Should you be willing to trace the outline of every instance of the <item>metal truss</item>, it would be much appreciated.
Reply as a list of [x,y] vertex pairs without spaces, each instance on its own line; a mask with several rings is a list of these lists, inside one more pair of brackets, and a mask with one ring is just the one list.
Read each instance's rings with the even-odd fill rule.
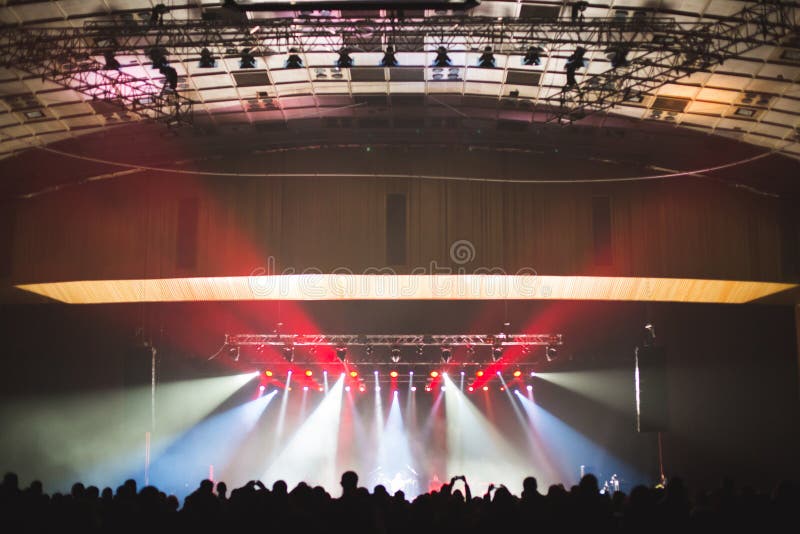
[[2,38],[0,47],[3,65],[32,73],[57,84],[88,96],[93,100],[100,100],[117,106],[144,118],[150,118],[162,121],[171,126],[181,124],[191,123],[193,115],[193,102],[166,85],[158,85],[147,79],[139,79],[119,69],[109,69],[84,51],[67,48],[46,48],[34,34],[0,32]]
[[225,344],[232,347],[250,346],[307,347],[328,347],[345,348],[350,346],[418,347],[432,346],[443,347],[466,347],[553,346],[563,345],[562,334],[486,334],[424,335],[331,335],[319,334],[309,335],[287,334],[241,334],[233,335],[227,334]]
[[[559,104],[549,122],[573,122],[594,113],[608,110],[626,101],[639,101],[644,95],[651,94],[660,87],[694,72],[708,69],[763,45],[778,45],[783,38],[797,33],[799,29],[797,3],[777,0],[761,0],[755,5],[746,8],[734,15],[709,25],[701,25],[694,31],[683,35],[670,32],[660,32],[652,34],[651,49],[637,55],[635,42],[617,44],[632,57],[626,65],[620,65],[604,73],[584,77],[580,83],[565,87],[549,99]],[[611,47],[605,51],[612,53],[617,49]]]
[[480,50],[490,45],[496,53],[523,55],[532,47],[541,48],[543,56],[553,56],[582,47],[589,53],[624,50],[630,58],[627,65],[590,77],[551,96],[539,99],[554,106],[553,120],[570,121],[611,107],[635,96],[647,93],[690,72],[704,69],[764,44],[772,44],[798,30],[796,2],[762,0],[731,17],[714,22],[681,22],[640,11],[628,19],[500,19],[484,17],[455,16],[412,19],[390,17],[373,19],[311,17],[262,19],[226,18],[215,20],[191,20],[156,23],[117,18],[89,21],[81,28],[3,27],[0,31],[0,60],[7,66],[34,73],[94,97],[107,99],[141,115],[161,118],[174,123],[191,120],[191,101],[176,92],[168,94],[150,81],[137,79],[121,71],[109,71],[96,59],[106,54],[146,54],[154,49],[186,59],[199,57],[204,48],[216,58],[237,57],[246,48],[255,56],[282,54],[294,49],[300,52],[335,52],[343,48],[355,52],[380,52],[391,44],[398,52],[434,50],[442,45],[449,50]]

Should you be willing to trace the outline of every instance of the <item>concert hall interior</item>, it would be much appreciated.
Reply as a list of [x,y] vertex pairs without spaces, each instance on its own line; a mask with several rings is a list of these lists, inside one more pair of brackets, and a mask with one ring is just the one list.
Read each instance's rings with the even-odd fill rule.
[[800,496],[800,70],[797,4],[783,1],[607,0],[598,2],[506,0],[298,1],[7,0],[0,9],[0,329],[0,456],[2,517],[13,492],[41,481],[47,494],[85,500],[84,488],[156,487],[188,509],[203,479],[257,493],[283,479],[289,488],[321,486],[334,499],[347,494],[346,470],[374,496],[376,485],[416,506],[469,484],[472,494],[487,500],[502,484],[524,506],[523,479],[535,476],[541,495],[580,495],[593,474],[601,497],[620,506],[614,525],[626,526],[627,499],[642,485],[658,503],[673,479],[694,491],[730,483],[769,493],[786,479]]

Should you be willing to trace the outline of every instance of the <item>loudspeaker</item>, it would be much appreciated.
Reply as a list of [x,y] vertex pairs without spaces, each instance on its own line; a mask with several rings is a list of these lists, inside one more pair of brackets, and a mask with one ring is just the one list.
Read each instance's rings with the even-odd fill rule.
[[669,430],[669,413],[666,362],[666,353],[665,348],[651,345],[637,348],[635,353],[636,375],[637,425],[637,432],[657,432]]

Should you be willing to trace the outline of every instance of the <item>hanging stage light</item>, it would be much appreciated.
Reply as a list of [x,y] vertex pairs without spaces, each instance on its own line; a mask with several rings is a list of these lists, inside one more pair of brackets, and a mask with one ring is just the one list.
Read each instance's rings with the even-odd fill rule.
[[530,66],[537,66],[541,64],[541,59],[540,55],[544,52],[543,48],[536,46],[532,46],[528,48],[528,49],[522,61],[523,65]]
[[503,353],[503,349],[502,345],[496,344],[492,347],[491,358],[492,356],[492,361],[495,362],[502,358]]
[[486,46],[483,53],[480,57],[478,61],[478,67],[483,68],[495,68],[496,64],[496,61],[493,54],[491,46]]
[[558,356],[556,348],[551,346],[547,346],[545,350],[546,361],[550,362],[554,361],[557,357]]
[[200,59],[198,64],[199,68],[214,68],[216,65],[216,59],[208,48],[203,48],[200,53]]
[[176,91],[177,87],[178,79],[178,75],[176,69],[166,64],[159,68],[159,72],[165,76],[165,80],[164,82],[165,86],[169,87],[172,91]]
[[452,347],[448,346],[442,346],[441,349],[441,359],[443,363],[448,363],[452,356]]
[[584,57],[586,50],[585,48],[579,46],[574,53],[567,58],[566,66],[567,78],[567,82],[566,86],[569,87],[576,85],[575,72],[580,68],[584,66]]
[[339,360],[344,363],[346,361],[347,351],[347,347],[343,346],[339,346],[335,348],[336,352],[336,355]]
[[437,50],[437,55],[434,61],[433,66],[440,67],[446,67],[451,65],[451,60],[448,55],[447,50],[444,46],[439,46]]
[[620,67],[627,66],[628,62],[627,56],[629,52],[628,48],[624,44],[619,44],[606,50],[606,55],[610,62],[613,69]]
[[571,21],[575,22],[583,19],[584,15],[583,14],[588,6],[588,1],[574,1],[571,7]]
[[153,69],[160,69],[168,65],[167,54],[166,50],[162,47],[158,46],[154,46],[147,53],[148,57],[151,61]]
[[285,68],[290,69],[298,69],[303,67],[303,63],[302,60],[298,54],[298,50],[296,48],[292,48],[286,62]]
[[381,61],[380,65],[384,67],[394,67],[399,64],[395,56],[395,50],[392,45],[388,45]]
[[289,362],[293,362],[294,354],[294,346],[290,344],[288,344],[283,347],[282,348],[282,352],[285,359]]
[[256,58],[252,53],[250,48],[244,48],[241,53],[240,60],[240,68],[245,69],[251,69],[256,67]]
[[391,350],[391,359],[393,363],[397,363],[400,361],[401,357],[401,349],[398,347],[392,347]]
[[109,51],[104,52],[104,57],[105,61],[104,70],[115,70],[119,69],[121,65],[117,59],[116,59],[113,51],[107,50]]
[[353,66],[353,60],[350,56],[348,50],[343,48],[338,51],[339,56],[336,62],[336,66],[339,68],[349,68]]

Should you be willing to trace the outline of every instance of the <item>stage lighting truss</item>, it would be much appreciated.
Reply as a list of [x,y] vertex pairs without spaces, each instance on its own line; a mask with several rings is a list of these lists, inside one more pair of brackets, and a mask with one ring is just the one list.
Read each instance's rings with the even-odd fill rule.
[[[763,45],[773,45],[798,31],[798,10],[794,2],[763,0],[732,15],[713,21],[681,22],[643,12],[631,18],[563,18],[559,19],[474,17],[465,15],[417,18],[398,18],[393,14],[374,19],[320,17],[213,20],[163,20],[157,25],[113,16],[108,20],[90,20],[81,27],[35,27],[7,25],[0,30],[0,60],[5,66],[32,73],[93,97],[107,100],[140,115],[161,118],[173,123],[191,121],[192,101],[175,91],[165,95],[161,86],[108,68],[102,59],[110,55],[139,54],[158,46],[179,59],[197,61],[203,51],[215,58],[234,57],[240,43],[252,43],[257,50],[290,55],[291,49],[300,52],[337,52],[344,42],[348,49],[362,52],[384,52],[390,43],[394,52],[435,52],[439,46],[446,50],[480,50],[490,46],[493,53],[524,57],[538,50],[552,58],[570,56],[579,46],[587,49],[587,57],[604,57],[606,50],[626,50],[626,63],[597,74],[582,74],[580,81],[539,100],[551,111],[550,121],[568,122],[614,107],[634,95],[651,94],[658,87],[698,70],[704,70]],[[296,53],[297,63],[288,67],[306,68]],[[563,63],[559,60],[554,71],[563,71]]]
[[[341,334],[337,335],[317,334],[310,335],[290,334],[226,334],[225,345],[230,348],[254,347],[259,349],[270,346],[286,352],[286,347],[314,349],[321,347],[330,347],[336,351],[337,356],[352,353],[351,348],[356,347],[364,348],[360,352],[363,356],[347,358],[348,363],[368,363],[372,365],[439,365],[443,362],[442,350],[448,353],[445,363],[450,362],[450,354],[458,347],[464,348],[469,360],[457,363],[462,366],[478,366],[486,364],[474,360],[474,356],[478,348],[485,347],[487,354],[501,352],[510,347],[521,347],[523,355],[530,353],[533,346],[554,347],[563,345],[563,334],[499,334],[395,335],[373,335]],[[424,351],[425,347],[436,347],[436,353],[426,360]],[[374,352],[376,347],[386,347],[385,354],[378,355]],[[340,361],[345,362],[344,356],[339,356]],[[400,354],[405,353],[401,363]]]

